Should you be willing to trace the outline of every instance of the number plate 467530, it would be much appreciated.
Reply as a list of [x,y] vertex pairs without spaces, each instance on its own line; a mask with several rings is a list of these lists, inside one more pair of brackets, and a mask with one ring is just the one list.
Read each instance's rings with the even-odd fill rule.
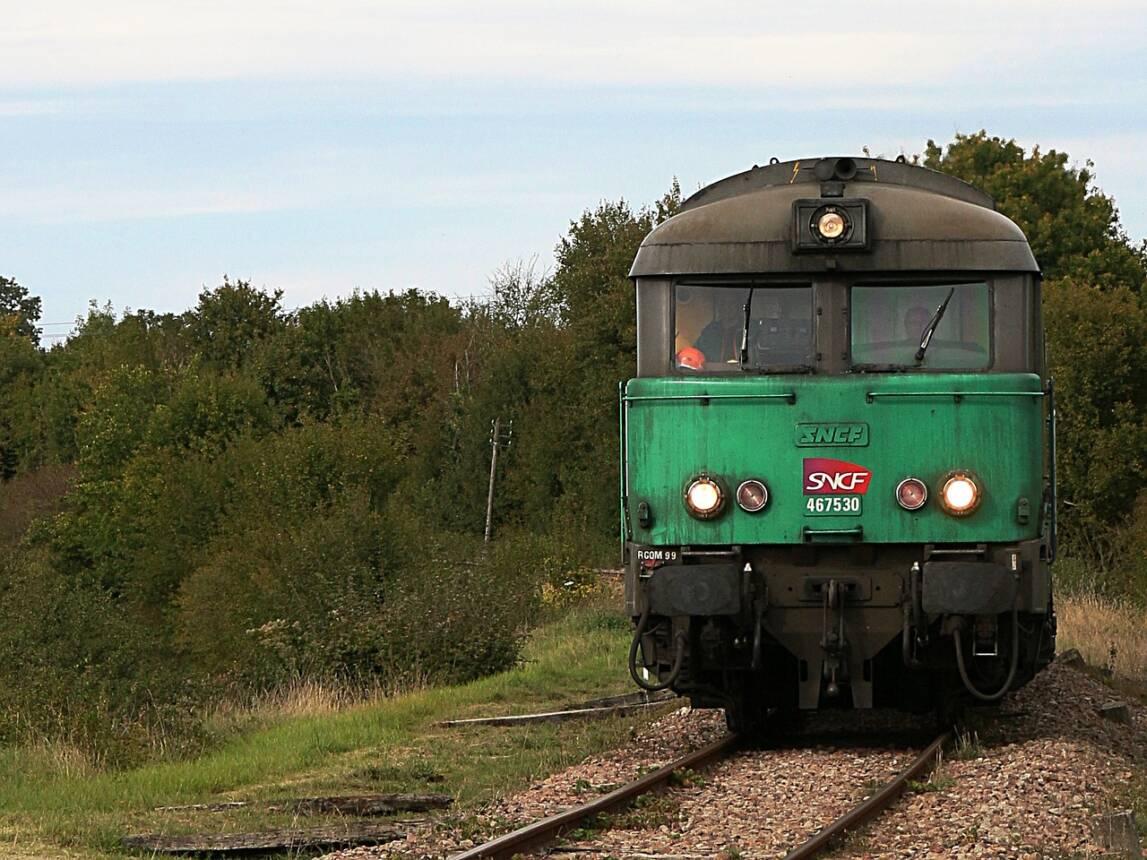
[[810,516],[853,516],[860,515],[862,511],[862,495],[815,495],[806,497],[805,502],[805,515]]

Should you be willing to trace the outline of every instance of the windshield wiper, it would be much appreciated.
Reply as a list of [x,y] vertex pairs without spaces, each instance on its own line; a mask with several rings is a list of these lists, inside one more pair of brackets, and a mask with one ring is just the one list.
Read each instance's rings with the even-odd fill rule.
[[919,364],[923,361],[926,351],[939,324],[943,317],[955,291],[955,287],[952,287],[944,300],[938,307],[935,313],[926,326],[921,335],[920,343],[917,351],[915,355],[915,362]]
[[752,299],[755,287],[750,287],[749,290],[747,300],[744,306],[744,318],[741,347],[739,357],[740,367],[742,371],[746,372],[749,370],[748,366],[748,359],[749,347],[748,347]]

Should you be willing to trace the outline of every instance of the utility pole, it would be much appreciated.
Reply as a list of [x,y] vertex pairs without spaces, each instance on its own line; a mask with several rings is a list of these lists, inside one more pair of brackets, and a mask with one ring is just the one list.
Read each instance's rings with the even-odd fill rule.
[[499,449],[504,446],[508,448],[512,442],[513,430],[513,421],[509,422],[508,430],[503,434],[501,427],[501,420],[499,416],[492,421],[490,438],[492,451],[486,514],[484,542],[489,543],[492,529],[492,515],[495,481]]

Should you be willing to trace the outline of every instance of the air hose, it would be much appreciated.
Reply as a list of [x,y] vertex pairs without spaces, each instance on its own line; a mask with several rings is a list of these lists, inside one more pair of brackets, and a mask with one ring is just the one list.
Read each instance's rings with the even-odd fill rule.
[[964,686],[973,697],[981,701],[988,702],[998,701],[1009,691],[1017,670],[1020,642],[1018,614],[1018,607],[1012,606],[1013,625],[1012,650],[1008,675],[1000,689],[994,693],[986,694],[977,689],[968,676],[964,660],[959,627],[953,629],[953,637],[955,646],[957,667]]
[[687,638],[684,631],[679,631],[675,639],[675,655],[669,676],[664,682],[653,684],[641,677],[637,665],[637,657],[648,620],[650,610],[647,605],[641,616],[630,647],[628,660],[631,677],[640,688],[649,692],[657,692],[667,689],[677,680],[683,665]]

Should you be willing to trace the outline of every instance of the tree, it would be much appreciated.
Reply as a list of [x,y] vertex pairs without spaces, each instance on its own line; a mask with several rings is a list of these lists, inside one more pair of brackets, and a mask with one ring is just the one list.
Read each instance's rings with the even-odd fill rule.
[[500,324],[510,329],[520,329],[543,322],[554,322],[558,316],[552,284],[548,272],[538,270],[536,255],[528,261],[520,260],[508,262],[490,276],[489,281],[494,295],[489,306],[495,320]]
[[1056,380],[1059,448],[1057,460],[1060,498],[1064,501],[1062,525],[1065,548],[1104,563],[1111,561],[1112,537],[1127,515],[1147,476],[1147,354],[1147,310],[1128,288],[1105,290],[1069,281],[1047,283],[1044,293],[1044,313],[1048,336],[1048,368]]
[[17,333],[14,317],[0,317],[0,480],[7,480],[13,477],[28,458],[29,450],[28,438],[32,435],[29,416],[33,412],[31,392],[42,369],[43,355],[25,336]]
[[196,308],[187,314],[187,322],[194,345],[206,361],[222,368],[238,368],[245,363],[258,343],[281,329],[285,322],[280,302],[283,290],[275,290],[269,293],[251,286],[249,282],[241,280],[232,282],[225,276],[222,285],[213,290],[205,290],[200,294]]
[[1046,279],[1068,277],[1106,289],[1121,285],[1140,293],[1147,279],[1147,245],[1132,247],[1120,224],[1114,200],[1093,187],[1093,163],[1087,160],[1082,168],[1072,166],[1068,154],[1052,149],[1043,154],[1037,145],[1028,153],[1013,140],[991,137],[983,130],[969,135],[957,134],[955,140],[944,148],[929,139],[924,160],[926,166],[961,178],[993,196],[998,209],[1024,230]]
[[27,290],[11,278],[0,276],[0,336],[15,336],[27,338],[38,348],[41,331],[35,324],[40,320],[42,306],[40,297],[31,296]]
[[28,394],[42,368],[43,354],[39,347],[40,328],[35,327],[41,316],[41,299],[29,295],[28,290],[12,279],[0,275],[0,480],[11,479],[28,456],[28,426],[24,420],[29,400]]
[[527,468],[509,476],[508,485],[526,495],[547,486],[552,494],[550,516],[566,517],[598,539],[610,540],[616,529],[618,455],[617,440],[617,385],[632,375],[636,348],[635,289],[627,274],[641,242],[652,229],[679,209],[682,195],[675,179],[666,195],[653,206],[634,211],[625,201],[604,202],[572,223],[556,249],[557,266],[548,286],[548,300],[557,311],[561,326],[560,336],[550,337],[528,355],[531,401],[516,432],[515,463]]

